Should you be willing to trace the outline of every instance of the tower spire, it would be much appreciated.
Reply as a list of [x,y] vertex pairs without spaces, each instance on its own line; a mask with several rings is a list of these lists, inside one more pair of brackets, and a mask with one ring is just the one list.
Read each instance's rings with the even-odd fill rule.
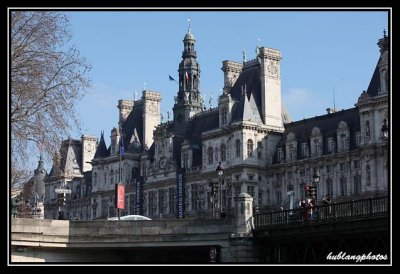
[[174,107],[174,121],[178,121],[178,123],[185,123],[195,114],[202,110],[202,106],[200,92],[200,66],[196,60],[197,56],[195,48],[196,44],[196,40],[194,36],[191,32],[191,21],[188,17],[188,31],[185,35],[183,41],[184,46],[182,54],[182,60],[179,65],[179,88]]

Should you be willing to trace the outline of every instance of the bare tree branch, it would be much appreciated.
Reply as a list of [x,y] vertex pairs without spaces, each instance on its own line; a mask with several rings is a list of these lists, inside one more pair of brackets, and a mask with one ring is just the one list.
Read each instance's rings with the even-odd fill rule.
[[31,149],[41,143],[45,149],[44,151],[46,159],[51,159],[53,155],[58,149],[61,141],[69,135],[70,130],[75,128],[80,130],[78,117],[75,111],[76,104],[85,94],[90,85],[88,74],[91,67],[74,46],[69,44],[70,36],[68,19],[65,14],[45,11],[12,11],[10,19],[11,34],[10,39],[10,73],[11,79],[10,90],[11,96],[10,111],[12,168],[16,169],[13,174],[18,177],[17,171],[24,170],[20,168],[29,158]]

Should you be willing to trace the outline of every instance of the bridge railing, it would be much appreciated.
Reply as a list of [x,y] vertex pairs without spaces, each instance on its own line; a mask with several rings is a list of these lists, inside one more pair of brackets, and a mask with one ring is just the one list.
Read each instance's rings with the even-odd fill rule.
[[255,230],[265,229],[274,226],[288,226],[298,224],[304,224],[314,222],[331,222],[337,220],[365,218],[388,214],[388,197],[378,197],[376,198],[371,198],[359,200],[355,200],[338,203],[334,203],[327,205],[319,205],[314,207],[300,208],[289,210],[273,211],[265,213],[257,213],[254,218]]

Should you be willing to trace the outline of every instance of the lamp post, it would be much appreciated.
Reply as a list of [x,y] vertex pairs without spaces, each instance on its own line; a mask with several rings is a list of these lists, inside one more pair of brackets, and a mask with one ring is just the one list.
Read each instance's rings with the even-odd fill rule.
[[317,168],[315,168],[314,171],[312,183],[313,184],[313,188],[314,188],[312,193],[312,197],[314,200],[316,204],[317,201],[317,192],[318,184],[320,180],[320,176],[319,172]]
[[219,213],[220,217],[221,217],[222,209],[222,183],[221,178],[224,172],[222,166],[221,168],[221,163],[220,161],[216,171],[219,177],[219,182],[218,180],[219,188],[219,203],[218,201]]

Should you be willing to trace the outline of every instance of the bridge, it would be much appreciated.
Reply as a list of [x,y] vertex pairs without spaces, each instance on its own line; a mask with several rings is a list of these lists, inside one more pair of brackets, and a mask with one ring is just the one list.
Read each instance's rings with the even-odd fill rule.
[[[37,262],[122,263],[299,263],[356,263],[352,261],[330,261],[326,259],[329,254],[336,255],[342,251],[349,255],[368,254],[376,255],[381,254],[389,256],[387,260],[383,260],[378,263],[390,263],[390,243],[388,209],[388,197],[361,200],[316,207],[312,217],[308,209],[303,211],[299,209],[255,214],[253,219],[251,197],[244,193],[241,202],[243,206],[237,203],[236,218],[214,219],[130,221],[72,221],[23,219],[13,218],[11,225],[11,262]],[[362,263],[372,263],[372,261],[365,261]]]
[[[264,248],[266,262],[275,263],[334,263],[326,258],[330,255],[337,255],[341,252],[350,255],[377,254],[387,255],[387,260],[381,260],[380,263],[388,263],[390,259],[390,245],[388,205],[388,197],[380,197],[318,206],[312,208],[298,209],[255,214],[255,227],[254,236]],[[351,264],[357,262],[341,260],[341,263],[347,263]],[[365,261],[362,263],[375,263],[378,261]]]

